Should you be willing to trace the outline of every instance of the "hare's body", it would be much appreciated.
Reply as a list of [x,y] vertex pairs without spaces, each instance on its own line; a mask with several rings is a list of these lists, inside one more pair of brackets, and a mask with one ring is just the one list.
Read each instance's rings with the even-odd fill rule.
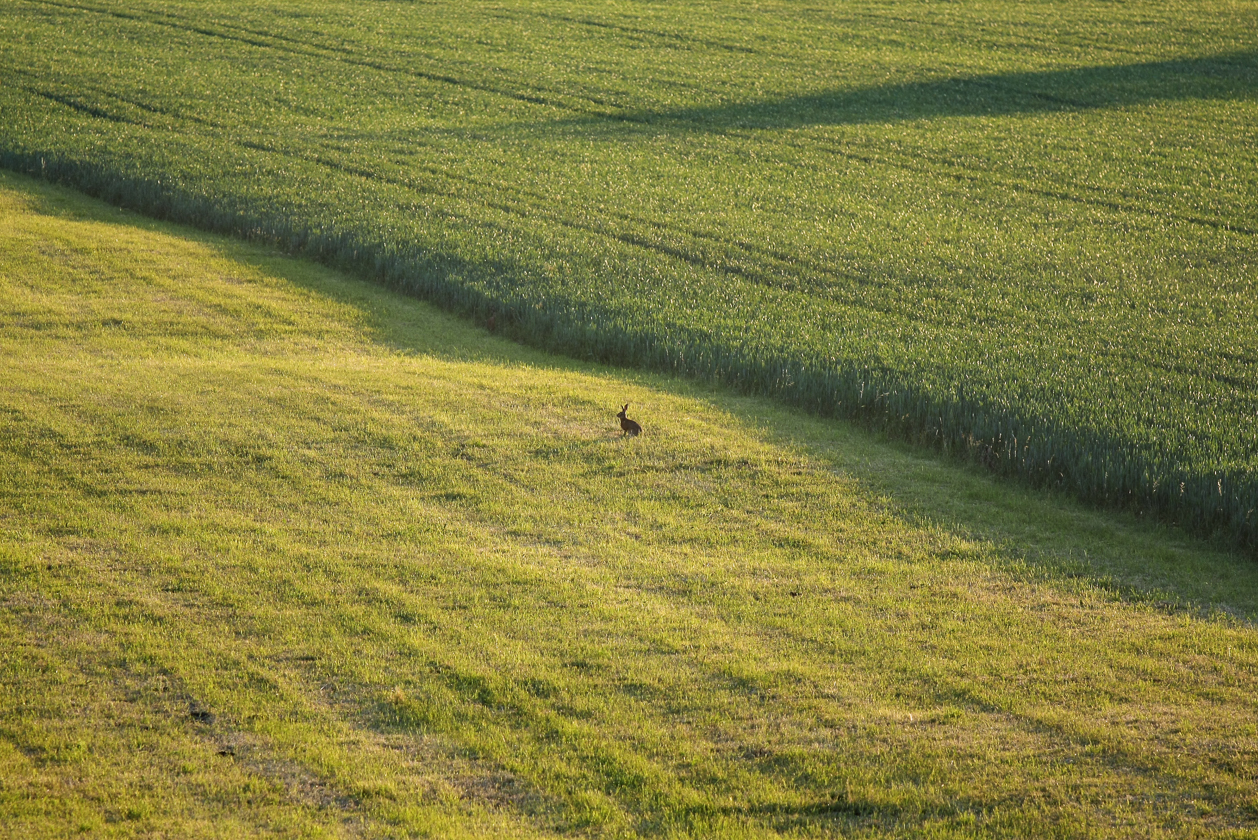
[[626,413],[629,406],[626,403],[617,416],[619,419],[622,431],[622,435],[627,434],[631,436],[636,436],[642,433],[642,427],[635,421],[627,418]]

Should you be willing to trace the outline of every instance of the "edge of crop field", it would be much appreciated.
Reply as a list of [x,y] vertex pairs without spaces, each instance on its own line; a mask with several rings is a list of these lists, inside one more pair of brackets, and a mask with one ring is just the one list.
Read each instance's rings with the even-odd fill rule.
[[492,298],[456,278],[475,266],[455,255],[412,251],[348,230],[315,230],[277,211],[245,204],[232,208],[157,178],[127,174],[97,163],[41,152],[2,148],[0,167],[58,184],[145,215],[274,245],[290,253],[364,275],[475,321],[493,324],[499,331],[524,344],[574,357],[720,382],[747,393],[764,394],[823,416],[856,420],[870,428],[950,454],[1034,486],[1058,488],[1088,503],[1145,514],[1202,536],[1224,540],[1249,553],[1258,553],[1258,478],[1242,470],[1193,473],[1176,466],[1172,457],[1094,432],[1056,425],[1041,418],[1023,418],[959,391],[945,397],[927,395],[891,371],[869,366],[827,370],[790,357],[754,358],[693,332],[685,340],[649,328],[630,330],[586,306],[544,309],[529,301]]

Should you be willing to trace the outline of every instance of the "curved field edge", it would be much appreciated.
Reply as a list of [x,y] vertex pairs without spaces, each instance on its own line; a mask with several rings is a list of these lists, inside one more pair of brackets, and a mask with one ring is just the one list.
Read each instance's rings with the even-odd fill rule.
[[[1,353],[14,367],[0,383],[0,810],[0,836],[360,836],[1132,836],[1253,837],[1258,583],[1252,564],[1136,525],[1040,498],[767,403],[553,358],[498,340],[403,297],[248,245],[184,232],[13,177],[0,179]],[[628,400],[648,433],[622,439],[612,411]]]
[[[9,93],[15,118],[0,156],[0,164],[45,177],[149,214],[278,243],[292,251],[366,273],[496,327],[527,343],[571,355],[723,381],[751,393],[769,394],[825,415],[853,417],[913,440],[972,457],[998,472],[1066,490],[1086,500],[1151,513],[1203,533],[1219,533],[1252,550],[1258,538],[1258,480],[1253,467],[1252,366],[1246,367],[1248,346],[1232,354],[1240,374],[1213,378],[1204,372],[1209,354],[1199,354],[1183,382],[1174,368],[1184,360],[1155,358],[1147,365],[1156,373],[1131,405],[1112,402],[1104,384],[1080,373],[1075,405],[1062,412],[1054,400],[1087,355],[1056,357],[1053,388],[1042,388],[1032,368],[1001,378],[954,372],[932,379],[903,359],[860,344],[868,338],[866,325],[813,325],[802,312],[798,330],[828,329],[837,349],[796,346],[759,328],[757,315],[789,313],[791,304],[782,288],[751,284],[722,310],[722,278],[741,271],[740,256],[653,241],[651,230],[604,235],[595,221],[569,227],[563,234],[527,229],[516,208],[494,204],[493,191],[470,187],[471,201],[489,208],[477,216],[443,215],[428,198],[458,189],[431,172],[372,162],[364,156],[260,135],[231,148],[212,135],[165,125],[175,111],[139,112],[125,97],[45,90],[27,80]],[[1016,74],[890,89],[896,96],[954,98],[979,85],[1094,86],[1126,105],[1160,97],[1185,77],[1205,79],[1196,95],[1243,103],[1252,92],[1253,52],[1234,49],[1203,58],[1017,78]],[[835,94],[765,105],[611,111],[612,121],[731,125],[792,124],[780,112],[850,108],[853,97]],[[1239,193],[1222,219],[1142,208],[1144,222],[1198,226],[1222,236],[1253,236],[1235,221],[1245,215],[1244,174]],[[989,360],[966,360],[1000,370],[1039,339],[1033,334]],[[1015,98],[960,108],[986,118],[1028,107]],[[1182,409],[1193,430],[1185,439],[1163,402]],[[638,259],[633,250],[645,243],[664,261]],[[609,118],[577,108],[570,119]],[[784,264],[800,255],[787,253],[764,257]],[[1050,185],[1032,183],[1028,193],[1051,192]],[[1151,75],[1150,93],[1142,93],[1141,74]],[[854,96],[859,105],[880,91]],[[1136,356],[1150,348],[1121,347]],[[177,26],[177,14],[160,25]]]
[[660,326],[656,320],[626,326],[624,311],[542,301],[527,296],[526,285],[486,291],[486,277],[510,272],[509,266],[468,262],[452,254],[416,253],[345,224],[316,230],[252,204],[235,205],[231,197],[176,189],[142,175],[126,177],[124,171],[39,153],[18,154],[0,151],[0,166],[74,188],[91,196],[159,218],[282,246],[287,252],[372,277],[480,323],[491,322],[513,338],[540,349],[574,357],[721,382],[750,394],[768,395],[819,414],[857,420],[912,442],[955,454],[1032,485],[1064,490],[1083,500],[1158,517],[1202,535],[1219,536],[1253,552],[1258,546],[1258,482],[1251,469],[1185,470],[1173,451],[1135,448],[1127,440],[1017,414],[1015,410],[958,392],[949,395],[923,394],[895,373],[872,365],[836,368],[760,351],[748,354],[713,339],[707,330]]

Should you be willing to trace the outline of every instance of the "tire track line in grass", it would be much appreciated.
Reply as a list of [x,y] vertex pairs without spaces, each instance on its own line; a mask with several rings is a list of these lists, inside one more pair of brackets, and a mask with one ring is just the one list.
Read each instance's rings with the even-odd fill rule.
[[[1066,190],[1037,187],[1019,179],[1002,176],[993,172],[959,167],[947,164],[936,167],[915,165],[907,161],[856,152],[850,149],[820,144],[808,144],[795,140],[787,140],[788,144],[802,150],[813,151],[863,163],[875,167],[882,166],[891,167],[916,174],[947,178],[958,182],[1000,187],[1014,191],[1098,209],[1106,209],[1122,215],[1132,215],[1164,221],[1171,220],[1208,228],[1250,236],[1258,236],[1258,228],[1253,228],[1222,220],[1141,205],[1134,201],[1121,201],[1077,194]],[[938,159],[924,153],[915,155],[916,159],[943,163]],[[1071,184],[1075,189],[1084,190],[1089,189],[1081,184]],[[749,139],[752,135],[746,134],[743,139]]]
[[[302,703],[310,716],[319,716],[318,692],[255,653],[237,648],[232,639],[211,632],[217,623],[207,620],[204,603],[180,597],[189,587],[184,579],[175,588],[159,574],[119,565],[106,568],[80,563],[79,585],[101,595],[101,601],[129,611],[126,625],[183,628],[175,649],[151,650],[143,630],[131,634],[116,626],[110,634],[115,640],[117,655],[130,663],[105,686],[117,695],[116,702],[130,709],[135,707],[169,720],[188,737],[202,744],[205,751],[233,761],[247,773],[279,785],[290,802],[326,812],[364,816],[360,800],[328,778],[289,755],[271,737],[232,715],[232,708],[209,708],[191,683],[183,662],[198,659],[224,663],[220,673],[253,672],[289,699]],[[63,551],[71,556],[79,552],[73,545],[62,545]],[[142,690],[126,689],[127,680],[140,683]],[[98,619],[78,620],[76,624],[98,625]]]
[[[681,224],[663,222],[614,208],[600,207],[597,216],[614,218],[634,225],[683,236],[718,246],[737,249],[748,256],[784,266],[805,265],[832,276],[836,273],[831,269],[803,259],[796,255]],[[486,205],[526,219],[548,216],[557,223],[588,232],[619,239],[618,234],[606,227],[590,223],[582,224],[548,210],[555,203],[550,197],[517,184],[493,182],[441,169],[431,164],[425,164],[420,167],[430,175],[452,181],[469,184],[475,188],[520,196],[523,209],[503,203]],[[671,256],[677,256],[696,266],[723,271],[731,268],[726,264],[686,258],[670,251],[660,251]],[[652,250],[661,249],[647,240],[622,242]],[[442,194],[474,202],[473,197],[451,190]],[[374,175],[365,170],[357,170],[365,177],[388,177]],[[409,165],[409,161],[393,161],[401,169]],[[393,180],[397,185],[405,185],[405,181]],[[859,280],[858,276],[850,275],[848,279]]]
[[[652,241],[642,235],[619,231],[591,222],[581,222],[548,209],[555,204],[548,196],[514,184],[496,183],[441,169],[428,163],[419,167],[433,177],[499,193],[508,193],[521,197],[517,204],[482,199],[478,193],[467,194],[452,188],[444,190],[419,186],[410,181],[359,167],[349,166],[321,156],[304,157],[297,153],[250,143],[251,148],[310,161],[366,179],[375,180],[426,194],[437,195],[493,209],[527,221],[542,218],[559,226],[616,240],[628,245],[678,259],[698,268],[732,274],[766,287],[844,302],[856,299],[849,295],[822,294],[825,290],[834,291],[832,284],[826,283],[825,288],[790,282],[788,278],[800,266],[810,268],[814,274],[832,279],[838,277],[859,284],[869,282],[867,277],[799,256],[680,224],[672,224],[610,208],[600,208],[598,217],[610,217],[641,227],[735,250],[748,257],[769,264],[756,270],[729,261],[706,259],[701,253]],[[452,217],[475,222],[475,217],[452,213]],[[400,168],[406,168],[409,162],[393,161]]]
[[[599,215],[736,250],[752,259],[769,264],[756,270],[741,267],[728,262],[711,260],[680,248],[662,245],[631,233],[620,233],[598,224],[578,222],[547,209],[554,204],[546,196],[515,185],[493,183],[428,167],[428,171],[435,176],[457,180],[500,193],[510,192],[524,197],[523,209],[501,202],[484,202],[489,207],[527,219],[546,218],[559,225],[615,239],[622,243],[674,257],[697,267],[729,273],[772,288],[848,303],[856,302],[859,296],[826,294],[824,289],[805,283],[793,283],[785,278],[791,275],[806,277],[800,267],[819,277],[844,279],[865,285],[870,278],[851,271],[844,271],[799,254],[791,254],[682,225],[670,224],[612,209],[602,209]],[[1125,201],[1091,197],[1064,190],[1036,187],[1020,179],[1006,177],[990,171],[972,169],[920,153],[917,158],[943,164],[933,168],[908,162],[819,144],[792,141],[788,144],[805,153],[819,152],[861,163],[873,169],[891,167],[921,175],[946,177],[957,182],[1009,190],[1075,204],[1159,220],[1169,219],[1247,236],[1258,236],[1258,230],[1230,222],[1150,207],[1130,197]],[[752,133],[739,133],[738,139],[746,141],[757,139]],[[1078,190],[1096,189],[1077,184],[1073,185]],[[468,200],[451,190],[448,195]]]
[[634,36],[639,40],[650,43],[651,39],[666,42],[671,42],[683,47],[688,47],[692,44],[698,44],[708,48],[749,55],[759,54],[759,50],[741,45],[709,39],[594,20],[555,13],[538,12],[530,15],[535,18],[559,21],[593,29],[608,30]]
[[[601,215],[622,219],[629,224],[734,249],[761,265],[748,266],[706,256],[698,251],[654,241],[642,233],[618,231],[594,222],[583,222],[549,209],[553,204],[543,195],[514,185],[496,184],[426,165],[421,168],[430,176],[448,182],[469,184],[476,189],[466,192],[451,186],[430,186],[319,155],[308,155],[247,140],[240,146],[313,164],[371,182],[386,184],[414,193],[448,199],[474,207],[484,207],[530,223],[541,221],[585,234],[597,236],[677,260],[700,269],[732,275],[765,288],[842,306],[853,306],[890,316],[903,316],[902,309],[890,303],[881,304],[860,294],[859,290],[834,285],[837,277],[864,288],[871,280],[868,276],[841,270],[807,258],[782,253],[685,227],[644,219],[625,212],[609,211]],[[431,206],[426,208],[451,220],[502,230],[512,229],[490,221],[475,213]],[[897,162],[849,153],[851,159],[873,166],[897,166]],[[517,195],[521,198],[516,203],[483,199],[483,190]],[[970,175],[956,179],[1008,187],[1015,186],[999,179]],[[816,279],[826,278],[829,282],[812,286],[797,269],[807,268]],[[932,174],[928,168],[905,166],[914,172]]]
[[[951,44],[959,43],[1025,54],[1030,47],[1043,54],[1055,52],[1087,56],[1090,61],[1103,54],[1147,57],[1153,52],[1146,45],[1132,46],[1117,42],[1113,31],[1120,26],[1123,33],[1168,25],[1167,16],[1156,15],[1149,7],[1140,7],[1133,16],[1117,17],[1113,8],[1102,3],[1092,3],[1089,18],[1071,19],[1029,10],[1016,17],[991,17],[989,6],[976,13],[941,13],[932,18],[845,9],[828,19],[836,22],[861,24],[868,26],[880,23],[907,24],[926,32],[947,33],[951,38],[941,40]],[[896,27],[897,34],[903,34],[902,28]],[[1063,24],[1072,28],[1062,31]]]
[[[1019,192],[1076,204],[1154,219],[1173,220],[1208,228],[1258,237],[1258,229],[1223,220],[1142,205],[1133,200],[1125,201],[1090,197],[1065,190],[1034,186],[1023,180],[1002,176],[993,172],[959,167],[949,164],[936,167],[916,165],[904,159],[857,152],[845,146],[787,138],[782,143],[805,153],[819,153],[865,164],[871,167],[890,167],[920,175],[943,177],[959,182],[1001,187]],[[761,139],[758,131],[734,129],[704,129],[709,133],[745,143]],[[925,153],[917,153],[914,159],[943,162]],[[1084,190],[1089,189],[1081,184],[1071,184],[1075,189]],[[638,121],[625,116],[628,121]]]
[[[999,187],[1030,195],[1162,221],[1171,220],[1222,231],[1258,237],[1258,228],[1222,219],[1176,211],[1143,203],[1126,191],[1118,191],[1126,200],[1109,199],[1081,194],[1085,192],[1114,192],[1108,188],[1091,188],[1079,183],[1069,184],[1075,191],[1036,186],[1022,179],[1000,175],[994,172],[961,167],[925,153],[916,153],[912,159],[930,161],[941,165],[935,167],[916,165],[908,159],[855,151],[850,146],[788,137],[781,140],[782,144],[800,151],[805,159],[812,154],[821,154],[861,163],[874,168],[888,167],[915,174],[947,178],[957,182]],[[703,132],[745,144],[764,139],[759,130],[727,128],[723,129],[703,126]],[[640,114],[614,114],[606,120],[645,125],[649,121]],[[775,258],[796,265],[800,264],[800,258],[774,253]],[[685,122],[679,122],[682,132],[689,130]],[[584,121],[587,126],[593,121]],[[1029,96],[1037,95],[1028,91]]]
[[76,112],[87,116],[112,122],[140,127],[150,127],[143,123],[111,112],[98,106],[84,103],[72,96],[44,90],[34,86],[25,84],[18,84],[14,86],[32,95],[61,105]]
[[[297,50],[300,54],[321,57],[361,64],[363,60],[354,59],[360,53],[349,46],[332,46],[232,24],[219,22],[218,25],[228,30],[235,29],[254,35],[307,48],[307,50]],[[587,94],[575,96],[570,92],[538,87],[538,89],[559,98],[551,100],[540,97],[521,99],[532,104],[541,104],[574,112],[596,115],[608,115],[621,106],[613,102]],[[470,83],[453,76],[446,75],[424,77],[452,84],[507,96],[514,95],[501,88]],[[392,74],[415,74],[411,69],[377,62],[362,65]],[[421,57],[430,63],[449,62],[448,58],[443,59],[429,54],[418,54],[413,52],[407,54],[411,57]],[[583,100],[601,108],[582,108],[574,107],[561,100]],[[331,52],[333,56],[321,56],[318,51]],[[370,45],[362,44],[363,52],[371,49]],[[475,65],[467,64],[468,68],[475,69]]]
[[[924,687],[939,705],[957,705],[973,713],[1044,743],[1068,763],[1085,761],[1115,778],[1133,776],[1150,780],[1177,805],[1188,811],[1196,801],[1212,799],[1218,805],[1224,805],[1224,800],[1216,795],[1218,787],[1225,787],[1232,796],[1241,800],[1252,794],[1252,785],[1243,783],[1235,773],[1216,773],[1205,779],[1193,779],[1178,771],[1184,757],[1183,746],[1166,737],[1163,729],[1151,721],[1142,721],[1144,728],[1134,734],[1102,717],[1098,723],[1062,716],[1057,708],[1049,706],[1020,710],[984,697],[982,689],[949,679],[928,681]],[[1172,708],[1182,709],[1185,700],[1206,704],[1212,699],[1213,689],[1195,684],[1182,690],[1184,694]],[[1245,824],[1243,809],[1228,805],[1225,810],[1234,825]]]
[[416,69],[393,66],[383,62],[354,58],[348,49],[325,47],[304,42],[294,42],[304,45],[306,49],[274,43],[275,40],[293,40],[259,36],[246,29],[253,37],[187,23],[172,16],[170,20],[79,4],[57,2],[53,0],[25,0],[28,2],[110,16],[121,19],[240,43],[266,50],[272,50],[298,56],[327,60],[378,71],[395,76],[405,76],[499,96],[527,104],[553,108],[579,114],[604,114],[598,109],[576,107],[558,98],[528,94],[446,74]]
[[122,103],[147,113],[166,118],[171,121],[171,125],[160,126],[109,111],[96,104],[83,103],[71,94],[59,93],[40,86],[41,82],[49,85],[49,80],[39,74],[31,72],[23,68],[10,68],[15,75],[27,77],[31,82],[17,84],[16,87],[33,95],[56,102],[86,115],[152,130],[169,130],[179,128],[180,121],[203,126],[228,130],[225,126],[213,123],[201,117],[182,111],[177,111],[117,92],[108,88],[76,81],[75,89],[78,93]]
[[[771,275],[768,270],[757,270],[729,263],[711,261],[699,254],[651,240],[641,235],[613,230],[591,223],[584,223],[549,210],[544,195],[531,196],[536,202],[523,201],[522,205],[461,194],[457,190],[425,187],[408,180],[333,160],[318,155],[312,156],[251,141],[240,141],[240,146],[313,164],[372,182],[387,184],[423,195],[437,196],[491,209],[532,223],[540,219],[557,226],[618,241],[626,245],[677,259],[698,268],[731,274],[772,289],[806,293],[808,288],[787,282],[784,275]],[[523,191],[503,185],[492,185],[432,167],[424,167],[429,174],[444,179],[519,193]],[[628,221],[634,221],[664,231],[700,238],[698,233],[613,212]],[[723,241],[712,237],[710,241],[739,247],[751,255],[787,264],[794,262],[784,255],[757,255],[751,247],[732,240]],[[448,210],[440,211],[449,218],[482,225],[488,221],[478,216]]]

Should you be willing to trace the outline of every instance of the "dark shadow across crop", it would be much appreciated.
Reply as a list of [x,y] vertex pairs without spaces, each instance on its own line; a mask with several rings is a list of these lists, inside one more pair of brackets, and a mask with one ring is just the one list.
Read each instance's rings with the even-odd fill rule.
[[990,117],[1138,106],[1159,102],[1194,99],[1231,100],[1258,98],[1258,51],[1243,51],[1219,55],[1121,65],[955,77],[928,81],[906,82],[855,89],[840,88],[782,98],[667,110],[626,111],[617,116],[620,120],[696,130],[757,129],[785,129],[832,125],[852,125],[956,117]]

